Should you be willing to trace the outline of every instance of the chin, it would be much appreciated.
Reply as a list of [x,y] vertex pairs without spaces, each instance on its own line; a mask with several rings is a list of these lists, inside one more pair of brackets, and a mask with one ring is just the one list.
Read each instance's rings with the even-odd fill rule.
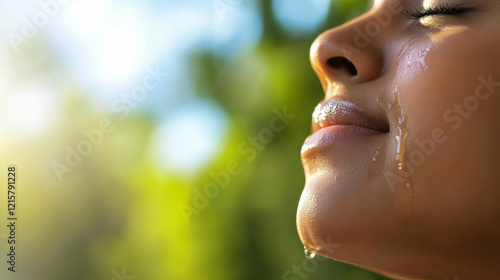
[[[377,186],[374,181],[369,184],[363,179],[349,180],[325,172],[308,178],[298,206],[297,217],[297,226],[300,238],[305,248],[325,257],[359,266],[390,276],[409,277],[410,275],[392,266],[397,264],[407,266],[408,257],[418,253],[418,243],[415,239],[410,229],[410,218],[402,212],[398,213],[393,211],[390,192],[376,192]],[[365,190],[365,194],[360,195],[356,190],[361,188]]]
[[306,140],[301,155],[306,177],[305,186],[300,199],[297,212],[297,226],[300,239],[306,249],[328,258],[362,267],[384,275],[401,279],[413,279],[411,272],[415,263],[419,263],[422,256],[427,254],[423,252],[424,242],[418,239],[422,232],[417,232],[419,222],[413,212],[413,200],[406,187],[391,188],[388,184],[383,172],[396,168],[395,155],[389,151],[396,151],[390,133],[381,129],[371,133],[353,135],[346,141],[340,138],[322,136],[316,145],[311,145],[311,139]]

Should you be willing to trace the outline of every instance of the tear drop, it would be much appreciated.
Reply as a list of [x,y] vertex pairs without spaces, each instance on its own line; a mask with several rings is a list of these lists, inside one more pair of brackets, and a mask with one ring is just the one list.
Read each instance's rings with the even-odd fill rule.
[[304,247],[305,257],[308,259],[312,259],[316,256],[316,252],[312,251],[309,250]]

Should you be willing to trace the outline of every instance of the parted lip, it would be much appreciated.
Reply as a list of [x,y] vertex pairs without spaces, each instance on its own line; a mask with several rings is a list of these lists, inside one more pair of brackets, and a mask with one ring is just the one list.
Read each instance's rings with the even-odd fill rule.
[[348,101],[333,99],[329,99],[319,104],[315,109],[313,114],[312,125],[313,133],[323,128],[331,126],[340,125],[358,126],[373,130],[380,132],[389,132],[389,125],[386,120],[380,118],[362,109],[354,103]]

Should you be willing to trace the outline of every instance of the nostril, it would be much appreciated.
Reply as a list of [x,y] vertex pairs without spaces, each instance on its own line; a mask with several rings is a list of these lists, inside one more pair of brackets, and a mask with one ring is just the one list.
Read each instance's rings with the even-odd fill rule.
[[334,57],[327,60],[327,64],[331,67],[335,69],[339,69],[344,68],[352,75],[354,76],[357,75],[357,71],[356,68],[352,62],[347,59],[343,57]]

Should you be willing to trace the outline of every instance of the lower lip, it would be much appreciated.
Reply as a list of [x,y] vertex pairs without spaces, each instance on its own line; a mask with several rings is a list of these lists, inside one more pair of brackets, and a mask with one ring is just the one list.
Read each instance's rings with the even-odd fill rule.
[[302,147],[301,154],[304,154],[317,149],[354,141],[360,138],[376,135],[382,134],[382,132],[364,127],[353,125],[333,125],[321,129],[308,136],[305,141]]

